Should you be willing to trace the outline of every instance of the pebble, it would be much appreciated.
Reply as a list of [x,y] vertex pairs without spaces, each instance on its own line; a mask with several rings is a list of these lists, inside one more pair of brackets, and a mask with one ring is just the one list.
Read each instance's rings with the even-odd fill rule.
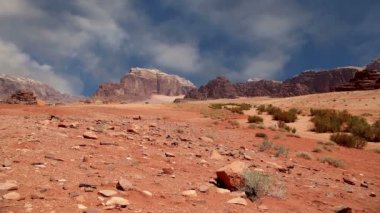
[[265,205],[259,205],[258,208],[260,211],[266,211],[270,209]]
[[217,193],[222,194],[227,194],[231,192],[230,190],[221,188],[218,188],[216,189]]
[[333,208],[333,211],[336,213],[350,213],[352,212],[352,208],[345,206],[337,206]]
[[103,196],[105,197],[109,197],[113,196],[117,194],[117,192],[113,190],[100,190],[98,193]]
[[96,140],[98,137],[97,136],[94,132],[90,131],[85,131],[87,132],[83,133],[83,137],[86,139],[92,139]]
[[7,191],[16,190],[18,189],[18,185],[14,182],[16,181],[7,181],[4,183],[0,183],[0,191]]
[[144,190],[143,189],[142,194],[149,197],[152,197],[154,195],[152,193],[146,190]]
[[167,167],[162,169],[163,174],[165,174],[172,175],[174,172],[174,168],[172,167]]
[[165,156],[168,157],[175,157],[175,155],[174,154],[169,152],[165,152]]
[[86,206],[82,204],[78,204],[77,207],[78,205],[78,209],[83,210],[87,209],[87,207]]
[[235,198],[232,199],[227,201],[227,203],[232,204],[234,204],[246,206],[247,204],[247,203],[246,199],[239,197]]
[[4,198],[2,199],[11,200],[20,200],[21,198],[20,194],[16,192],[10,192],[2,196]]
[[101,210],[93,208],[87,208],[87,209],[82,212],[84,213],[101,213]]
[[200,140],[207,143],[213,143],[214,141],[214,140],[208,137],[204,136],[199,138],[201,139]]
[[371,192],[370,195],[370,197],[376,197],[376,196],[375,192]]
[[210,187],[207,185],[201,185],[198,189],[200,192],[204,193],[208,192]]
[[196,191],[194,190],[185,190],[187,191],[183,191],[182,194],[183,196],[188,197],[196,197],[197,195]]
[[128,200],[124,198],[120,197],[113,197],[106,202],[106,206],[115,206],[113,205],[119,206],[124,208],[130,204]]
[[120,178],[118,181],[117,185],[117,189],[124,190],[122,191],[127,191],[133,189],[133,186],[131,182],[123,178]]
[[354,179],[350,179],[346,177],[343,177],[343,181],[348,184],[351,185],[355,185],[355,181],[354,183],[355,180]]

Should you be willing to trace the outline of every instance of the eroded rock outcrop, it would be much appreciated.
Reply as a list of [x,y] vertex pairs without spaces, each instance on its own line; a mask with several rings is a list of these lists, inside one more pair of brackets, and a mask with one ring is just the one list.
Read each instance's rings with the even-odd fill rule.
[[37,98],[32,91],[24,89],[25,90],[18,90],[13,94],[6,100],[6,103],[11,104],[19,104],[32,105],[36,105],[37,103]]
[[27,90],[31,92],[39,99],[44,101],[48,103],[67,103],[79,101],[82,98],[76,97],[62,93],[44,83],[28,78],[12,76],[8,75],[0,75],[0,101],[5,101],[18,90]]
[[206,99],[216,99],[227,98],[231,99],[236,98],[238,94],[236,90],[235,85],[232,83],[226,78],[222,76],[220,76],[215,79],[209,81],[205,86],[201,86],[198,90],[194,89],[188,92],[186,95],[185,99],[205,100]]
[[185,94],[192,89],[196,88],[193,83],[187,80],[176,75],[172,75],[168,74],[156,69],[132,68],[129,73],[124,76],[120,81],[120,83],[106,83],[101,85],[98,89],[93,97],[94,99],[112,101],[135,101],[144,100],[150,98],[154,94],[164,95],[169,96],[177,96]]

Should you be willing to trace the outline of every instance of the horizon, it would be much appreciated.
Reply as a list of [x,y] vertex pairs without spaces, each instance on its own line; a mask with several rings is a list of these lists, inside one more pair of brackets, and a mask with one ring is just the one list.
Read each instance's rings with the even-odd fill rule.
[[374,0],[335,2],[328,1],[308,2],[289,0],[286,5],[280,0],[260,1],[241,0],[232,2],[224,0],[197,1],[179,1],[167,0],[157,1],[117,0],[107,3],[100,1],[82,1],[78,0],[66,1],[53,4],[46,0],[28,1],[24,0],[0,1],[0,74],[5,74],[31,78],[47,84],[62,92],[77,95],[89,96],[93,94],[101,83],[116,82],[133,67],[154,68],[170,74],[174,74],[191,81],[198,87],[219,76],[225,76],[235,82],[242,82],[256,78],[281,81],[307,70],[324,70],[348,66],[362,67],[380,57],[380,29],[377,24],[380,19],[380,2]]

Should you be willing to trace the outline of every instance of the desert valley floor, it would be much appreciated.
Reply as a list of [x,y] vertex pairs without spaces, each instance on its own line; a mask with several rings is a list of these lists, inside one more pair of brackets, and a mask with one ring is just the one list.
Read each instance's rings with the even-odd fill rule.
[[[299,117],[298,121],[290,125],[298,130],[296,135],[268,128],[274,124],[269,115],[263,115],[265,128],[249,128],[246,116],[258,113],[253,109],[243,115],[233,114],[228,111],[210,109],[208,104],[223,102],[243,102],[253,104],[271,104],[283,108],[297,107],[306,113],[310,107],[346,110],[356,115],[365,115],[370,122],[380,118],[380,90],[332,93],[285,98],[249,98],[175,104],[160,103],[148,104],[79,104],[56,106],[38,106],[0,105],[0,184],[3,188],[0,195],[0,212],[118,212],[122,211],[131,212],[332,212],[338,208],[348,206],[355,212],[380,212],[380,154],[373,151],[380,148],[379,143],[370,143],[362,150],[328,144],[330,134],[317,134],[310,131],[312,123],[307,113]],[[252,202],[239,192],[230,192],[217,187],[213,183],[218,169],[235,161],[243,161],[252,169],[270,174],[277,184],[270,195],[261,197]],[[259,132],[265,133],[274,145],[284,147],[288,150],[286,155],[276,156],[274,148],[259,152],[263,138],[254,136]],[[324,157],[333,157],[342,160],[343,166],[339,168],[318,161]],[[127,202],[126,208],[116,208],[111,197],[123,198],[123,202]],[[311,158],[307,160],[298,156],[299,152],[308,152]],[[230,200],[242,196],[246,203],[236,202]],[[312,152],[318,146],[324,147],[320,152]]]

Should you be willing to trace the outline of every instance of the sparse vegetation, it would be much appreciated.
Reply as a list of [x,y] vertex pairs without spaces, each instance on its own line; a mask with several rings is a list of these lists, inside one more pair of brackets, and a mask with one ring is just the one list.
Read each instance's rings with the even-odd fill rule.
[[324,157],[320,159],[320,162],[325,163],[326,163],[335,167],[339,168],[343,167],[343,160],[337,158],[331,157]]
[[374,152],[376,153],[379,153],[380,155],[380,148],[377,148],[370,150]]
[[246,194],[250,200],[254,200],[259,197],[264,196],[269,194],[272,182],[271,176],[267,174],[263,174],[259,172],[248,170],[244,173],[245,183],[245,188],[244,190]]
[[214,109],[225,109],[230,111],[233,113],[244,114],[243,110],[244,111],[249,110],[253,107],[249,104],[245,103],[214,103],[209,105],[209,108]]
[[307,159],[305,160],[309,160],[313,159],[312,155],[310,153],[306,152],[298,152],[296,156],[300,158]]
[[287,157],[289,149],[288,151],[288,148],[287,148],[283,146],[279,146],[279,147],[274,148],[276,149],[275,157],[279,157],[282,156],[282,155]]
[[266,134],[262,132],[258,132],[254,135],[257,137],[266,138],[268,137],[267,134]]
[[287,111],[285,111],[278,107],[276,107],[272,105],[259,105],[257,109],[259,113],[267,112],[270,116],[271,114],[274,121],[275,120],[282,121],[286,123],[295,122],[297,118],[297,114],[301,112],[297,109],[293,108]]
[[296,133],[296,128],[293,128],[289,126],[283,121],[278,121],[278,127],[281,129],[283,129],[287,131],[287,132]]
[[356,148],[359,149],[363,148],[366,144],[367,143],[364,139],[353,135],[342,133],[336,133],[332,135],[331,135],[330,139],[340,145],[352,148]]
[[262,152],[272,148],[273,147],[273,143],[267,140],[265,140],[260,144],[259,149],[259,151]]
[[255,124],[262,123],[263,122],[263,118],[259,116],[255,115],[253,116],[249,116],[248,119],[248,123],[257,123]]
[[323,150],[321,146],[318,146],[316,147],[311,151],[317,153],[321,153]]

